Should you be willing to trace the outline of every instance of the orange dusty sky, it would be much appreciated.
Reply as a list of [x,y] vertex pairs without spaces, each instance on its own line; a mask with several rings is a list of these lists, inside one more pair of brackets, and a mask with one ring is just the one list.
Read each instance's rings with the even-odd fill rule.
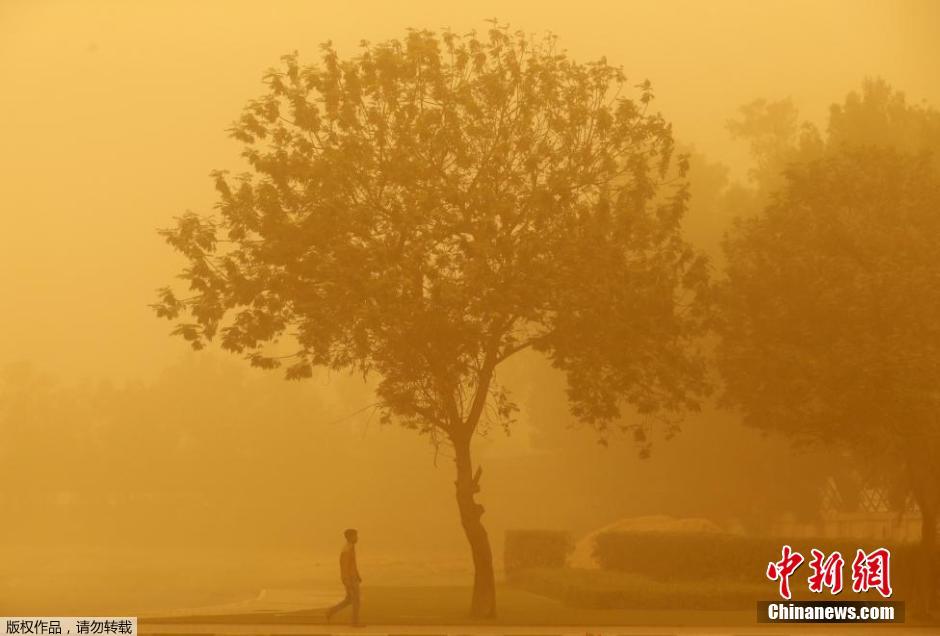
[[170,324],[157,320],[146,305],[154,299],[153,289],[169,282],[181,263],[154,232],[186,209],[207,211],[215,200],[209,170],[238,165],[238,147],[224,132],[247,100],[261,94],[260,74],[283,54],[296,48],[305,60],[313,60],[319,43],[330,38],[349,53],[360,39],[379,40],[402,35],[407,27],[485,28],[484,19],[494,16],[533,33],[552,29],[578,60],[605,55],[638,81],[649,77],[657,91],[657,105],[674,124],[679,138],[743,173],[744,149],[730,142],[723,126],[740,104],[758,97],[773,99],[792,96],[806,117],[821,122],[828,104],[841,99],[867,75],[881,75],[915,102],[940,103],[940,2],[508,2],[441,3],[424,0],[408,2],[138,2],[2,0],[0,7],[0,194],[3,222],[0,232],[0,361],[27,359],[63,378],[102,377],[117,379],[151,377],[187,350],[183,342],[166,337]]

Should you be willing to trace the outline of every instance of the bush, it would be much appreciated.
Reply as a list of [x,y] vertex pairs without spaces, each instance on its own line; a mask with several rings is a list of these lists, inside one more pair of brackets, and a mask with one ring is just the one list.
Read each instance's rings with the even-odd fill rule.
[[[838,549],[845,560],[843,593],[838,598],[856,600],[883,600],[874,589],[866,594],[852,594],[851,564],[859,547],[867,552],[879,547],[891,549],[892,600],[907,601],[909,613],[913,610],[923,559],[919,544],[881,542],[868,539],[840,538],[803,538],[795,539],[741,536],[718,533],[680,533],[620,532],[598,535],[594,552],[603,570],[560,569],[563,558],[559,556],[562,533],[523,532],[507,535],[506,561],[511,583],[521,589],[559,600],[570,606],[586,609],[701,610],[752,610],[756,601],[777,599],[777,584],[766,578],[767,563],[780,559],[782,546],[788,544],[808,560],[813,547],[828,554]],[[811,571],[805,561],[791,580],[794,600],[834,600],[830,593],[814,594],[807,589],[807,578]],[[548,566],[519,565],[539,560],[533,555],[551,553],[549,537],[555,537],[554,556],[547,560]],[[934,558],[940,564],[939,549]]]
[[754,580],[755,573],[760,574],[775,554],[779,555],[780,544],[758,539],[715,533],[612,532],[600,534],[595,540],[594,557],[603,570],[637,573],[658,580],[693,580],[707,578],[720,578],[736,580]]
[[504,550],[504,569],[509,574],[523,569],[534,568],[563,568],[574,547],[570,535],[563,531],[539,530],[512,530],[506,532]]
[[643,576],[629,573],[571,569],[532,569],[518,572],[513,578],[513,584],[520,589],[559,600],[572,607],[584,609],[685,610],[753,610],[755,601],[770,598],[768,592],[771,588],[764,584],[706,580],[698,581],[656,581]]
[[[896,598],[908,596],[916,584],[915,578],[922,559],[919,544],[881,542],[869,539],[837,538],[792,538],[750,537],[713,533],[688,534],[641,532],[602,533],[595,539],[594,556],[602,569],[611,572],[623,572],[641,575],[655,581],[688,581],[721,580],[744,582],[759,582],[764,579],[768,563],[780,559],[782,545],[787,544],[804,556],[806,560],[795,576],[804,580],[796,588],[805,588],[805,580],[809,573],[810,549],[816,548],[828,554],[838,549],[846,561],[844,575],[847,587],[851,587],[851,564],[858,548],[869,551],[882,546],[891,549],[891,579]],[[934,555],[935,563],[940,563],[940,550]]]

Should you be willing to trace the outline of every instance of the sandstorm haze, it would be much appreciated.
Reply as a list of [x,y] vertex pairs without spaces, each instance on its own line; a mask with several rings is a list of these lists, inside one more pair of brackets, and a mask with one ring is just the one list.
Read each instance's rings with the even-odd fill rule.
[[[352,374],[317,370],[309,381],[285,382],[279,372],[264,372],[215,347],[193,353],[148,306],[185,264],[156,233],[187,210],[207,214],[218,201],[209,171],[247,169],[227,131],[247,101],[262,94],[262,72],[296,49],[303,64],[317,61],[320,43],[331,39],[342,55],[355,55],[358,42],[401,38],[408,27],[484,31],[491,16],[534,35],[553,31],[571,57],[581,62],[604,56],[637,84],[649,78],[660,110],[681,147],[694,149],[693,192],[685,225],[688,240],[717,260],[717,240],[740,209],[696,200],[695,178],[747,185],[752,163],[746,143],[732,139],[725,123],[753,99],[790,99],[802,117],[824,130],[830,108],[869,77],[882,77],[914,104],[940,104],[940,5],[931,2],[495,3],[204,3],[7,2],[0,3],[0,199],[4,206],[0,244],[0,408],[3,430],[0,505],[15,512],[0,528],[4,558],[24,569],[0,571],[0,611],[158,611],[248,596],[265,587],[298,587],[320,579],[349,524],[360,528],[363,573],[413,583],[421,567],[428,580],[454,583],[471,570],[453,499],[452,458],[412,432],[379,424],[372,389]],[[631,436],[611,434],[608,448],[567,413],[564,379],[536,354],[524,353],[499,372],[521,408],[510,436],[495,428],[475,442],[475,457],[486,470],[481,502],[499,568],[503,533],[510,528],[564,529],[577,536],[624,516],[703,517],[741,529],[763,529],[775,509],[811,515],[813,502],[796,489],[755,492],[740,486],[744,479],[766,489],[777,480],[759,457],[779,451],[796,484],[809,489],[825,474],[812,451],[800,455],[742,425],[738,416],[709,406],[686,419],[674,439],[653,427],[651,456],[643,460]],[[124,576],[139,591],[106,592],[110,576]],[[100,583],[76,585],[87,570],[100,573]]]

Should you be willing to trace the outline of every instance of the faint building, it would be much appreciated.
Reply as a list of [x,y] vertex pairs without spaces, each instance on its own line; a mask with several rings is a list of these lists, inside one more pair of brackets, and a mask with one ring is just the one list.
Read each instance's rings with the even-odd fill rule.
[[844,481],[841,485],[834,477],[829,477],[823,485],[818,519],[808,521],[795,519],[792,515],[784,515],[774,523],[773,534],[783,537],[817,537],[840,538],[880,539],[896,542],[918,542],[921,534],[921,517],[918,507],[911,496],[907,496],[903,502],[893,502],[889,492],[885,487],[864,481],[848,486]]

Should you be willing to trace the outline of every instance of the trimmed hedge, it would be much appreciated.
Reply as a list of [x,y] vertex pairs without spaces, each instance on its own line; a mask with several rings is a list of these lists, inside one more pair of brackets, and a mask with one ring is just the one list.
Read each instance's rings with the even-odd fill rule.
[[530,568],[563,568],[574,547],[571,537],[567,532],[548,530],[510,530],[505,533],[504,556],[504,567],[507,574]]
[[532,569],[518,572],[512,580],[514,586],[536,594],[559,600],[572,607],[598,610],[621,609],[651,610],[753,610],[755,601],[770,598],[768,585],[727,581],[656,581],[643,576],[629,573],[571,569]]
[[706,578],[719,578],[735,580],[753,580],[756,573],[761,574],[768,561],[779,557],[780,544],[761,539],[713,533],[610,532],[596,536],[593,555],[602,570],[637,573],[658,580],[692,580]]
[[[891,580],[896,593],[905,594],[913,587],[923,559],[918,544],[881,542],[868,539],[838,538],[798,538],[790,539],[701,533],[697,534],[621,532],[599,534],[595,541],[594,556],[602,569],[612,572],[629,572],[657,581],[689,581],[718,580],[753,582],[763,580],[768,562],[780,560],[782,545],[787,544],[802,554],[806,560],[795,576],[805,579],[809,573],[810,550],[815,547],[827,554],[839,549],[846,562],[845,578],[851,586],[850,568],[858,548],[868,551],[884,546],[891,550]],[[934,555],[934,563],[940,563],[940,549]]]

